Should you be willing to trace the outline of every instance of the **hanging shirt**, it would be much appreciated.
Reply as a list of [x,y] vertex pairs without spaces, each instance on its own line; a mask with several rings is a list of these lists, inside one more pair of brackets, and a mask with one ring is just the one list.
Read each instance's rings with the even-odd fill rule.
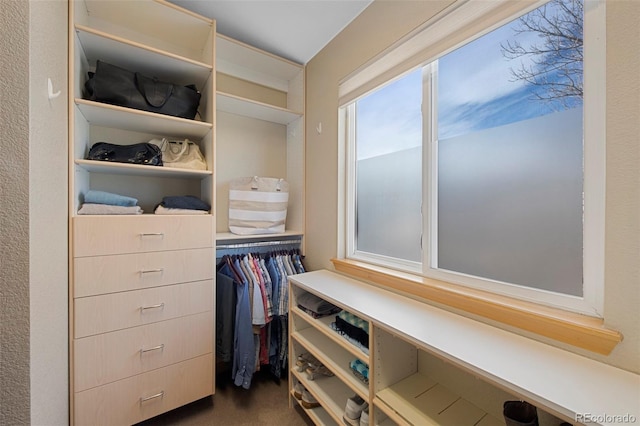
[[[236,386],[241,386],[246,389],[250,388],[252,376],[255,371],[255,350],[250,315],[250,308],[248,296],[248,283],[235,281],[236,295],[236,313],[234,335],[232,374],[233,381]],[[234,277],[234,273],[230,269],[230,265],[223,265],[219,272],[230,277]]]

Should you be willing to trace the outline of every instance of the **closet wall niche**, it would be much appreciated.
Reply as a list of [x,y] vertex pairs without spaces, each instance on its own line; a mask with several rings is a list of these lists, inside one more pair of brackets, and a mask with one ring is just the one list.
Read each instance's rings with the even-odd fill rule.
[[[219,34],[216,41],[217,111],[216,146],[216,228],[218,241],[247,239],[247,236],[229,234],[228,221],[228,201],[229,183],[234,177],[257,176],[284,178],[290,184],[289,201],[285,235],[303,235],[304,225],[304,67],[300,65]],[[249,238],[255,240],[279,238],[283,235],[262,235]]]

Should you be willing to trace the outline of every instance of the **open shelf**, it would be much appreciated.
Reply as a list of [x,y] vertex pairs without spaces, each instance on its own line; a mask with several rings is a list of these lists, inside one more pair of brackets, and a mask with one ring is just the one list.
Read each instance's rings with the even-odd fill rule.
[[88,62],[94,65],[98,59],[132,71],[136,71],[163,80],[167,80],[172,77],[179,76],[182,84],[195,84],[200,90],[211,76],[213,66],[184,57],[129,41],[107,33],[81,25],[76,25],[76,33],[84,51]]
[[343,424],[342,417],[346,405],[347,399],[353,396],[353,392],[341,380],[335,376],[331,377],[322,377],[311,381],[306,379],[305,375],[293,370],[293,374],[302,384],[322,405],[322,406],[335,422],[339,424]]
[[196,170],[175,168],[159,166],[153,166],[112,162],[81,159],[76,159],[75,164],[90,172],[97,173],[106,173],[116,175],[141,176],[150,177],[169,177],[199,180],[212,175],[212,171],[204,170]]
[[311,418],[315,424],[324,425],[339,425],[335,421],[327,412],[322,406],[311,408],[306,408],[302,405],[301,401],[294,397],[292,390],[291,394],[291,398],[304,410],[305,414]]
[[83,116],[91,125],[141,132],[148,132],[151,128],[157,134],[161,134],[167,137],[202,139],[213,127],[212,123],[188,119],[123,107],[77,98],[74,101]]
[[487,424],[500,424],[497,419],[489,415],[479,408],[452,392],[444,386],[421,374],[416,373],[390,387],[380,390],[376,395],[376,403],[385,413],[393,415],[393,411],[411,425],[438,425],[473,426],[482,420]]
[[355,346],[331,327],[330,324],[335,321],[335,315],[315,319],[297,307],[291,307],[291,312],[297,315],[297,316],[305,321],[329,339],[343,348],[356,357],[369,364],[369,355],[360,348]]
[[216,97],[217,107],[219,110],[239,115],[281,124],[286,125],[301,117],[302,113],[297,112],[244,98],[222,92],[218,92]]
[[216,43],[216,68],[218,72],[235,76],[248,81],[285,92],[289,92],[289,82],[304,70],[302,66],[274,55],[225,36],[218,33]]
[[201,57],[212,49],[212,35],[215,31],[214,23],[211,19],[201,16],[164,0],[156,0],[152,2],[132,1],[123,1],[85,0],[77,3],[77,8],[83,8],[75,14],[78,21],[98,30],[116,34],[137,43],[143,43],[153,47],[174,52],[193,60],[208,60]]
[[[313,328],[308,328],[293,333],[291,337],[313,355],[323,364],[346,384],[356,393],[364,399],[368,399],[369,395],[368,385],[357,378],[352,372],[350,368],[350,362],[354,359],[354,355],[348,352],[342,347],[335,344],[318,330]],[[358,357],[362,360],[363,357]]]
[[284,233],[249,235],[234,234],[229,232],[216,233],[216,240],[219,244],[230,243],[234,244],[241,243],[247,243],[263,241],[266,242],[277,240],[288,240],[290,239],[294,241],[303,237],[303,233],[298,231],[285,231]]

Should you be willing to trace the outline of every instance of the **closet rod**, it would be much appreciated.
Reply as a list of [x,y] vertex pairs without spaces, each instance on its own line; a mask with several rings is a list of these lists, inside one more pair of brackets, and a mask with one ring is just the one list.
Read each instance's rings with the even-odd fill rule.
[[273,241],[261,241],[246,243],[225,244],[216,246],[216,249],[224,249],[247,248],[260,247],[269,246],[290,245],[301,244],[302,240],[298,238],[298,239],[279,240]]

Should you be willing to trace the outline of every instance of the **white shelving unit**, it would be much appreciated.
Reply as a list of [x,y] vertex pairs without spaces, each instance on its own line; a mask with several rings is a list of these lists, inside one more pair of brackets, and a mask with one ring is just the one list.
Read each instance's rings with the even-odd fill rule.
[[285,233],[277,235],[260,235],[249,238],[257,241],[304,234],[304,67],[300,65],[225,36],[218,34],[216,40],[217,109],[216,168],[216,219],[217,241],[247,239],[246,235],[234,237],[228,230],[228,197],[229,183],[234,177],[259,176],[284,178],[290,184],[289,203]]
[[[70,382],[71,424],[133,424],[214,393],[215,361],[214,215],[154,215],[154,209],[165,195],[194,195],[213,205],[215,200],[215,54],[216,22],[161,0],[114,1],[108,0],[71,0],[69,4],[69,174],[69,190],[71,280],[69,289],[71,378]],[[97,60],[178,85],[195,85],[201,94],[199,113],[193,120],[106,104],[85,99],[85,82],[96,68]],[[86,160],[89,150],[96,141],[128,145],[165,137],[180,139],[188,138],[198,145],[207,162],[207,171]],[[78,215],[88,190],[99,190],[136,198],[144,215]]]
[[[505,400],[526,400],[537,407],[541,425],[556,425],[564,421],[577,425],[580,415],[588,413],[607,413],[599,424],[615,424],[616,414],[640,419],[638,400],[640,388],[640,376],[437,308],[363,282],[330,271],[320,270],[290,277],[291,303],[290,312],[291,360],[302,351],[310,352],[335,373],[331,387],[338,389],[334,395],[317,389],[323,382],[311,383],[293,369],[291,374],[305,385],[335,421],[339,422],[348,397],[356,393],[370,403],[370,425],[475,425],[490,426],[504,424],[502,407]],[[326,337],[328,319],[314,319],[296,307],[296,296],[302,292],[310,292],[369,322],[371,357],[362,360],[368,363],[370,378],[368,389],[353,386],[352,381],[343,376],[344,353],[354,354],[359,350],[343,340]],[[315,419],[316,424],[331,424]]]

